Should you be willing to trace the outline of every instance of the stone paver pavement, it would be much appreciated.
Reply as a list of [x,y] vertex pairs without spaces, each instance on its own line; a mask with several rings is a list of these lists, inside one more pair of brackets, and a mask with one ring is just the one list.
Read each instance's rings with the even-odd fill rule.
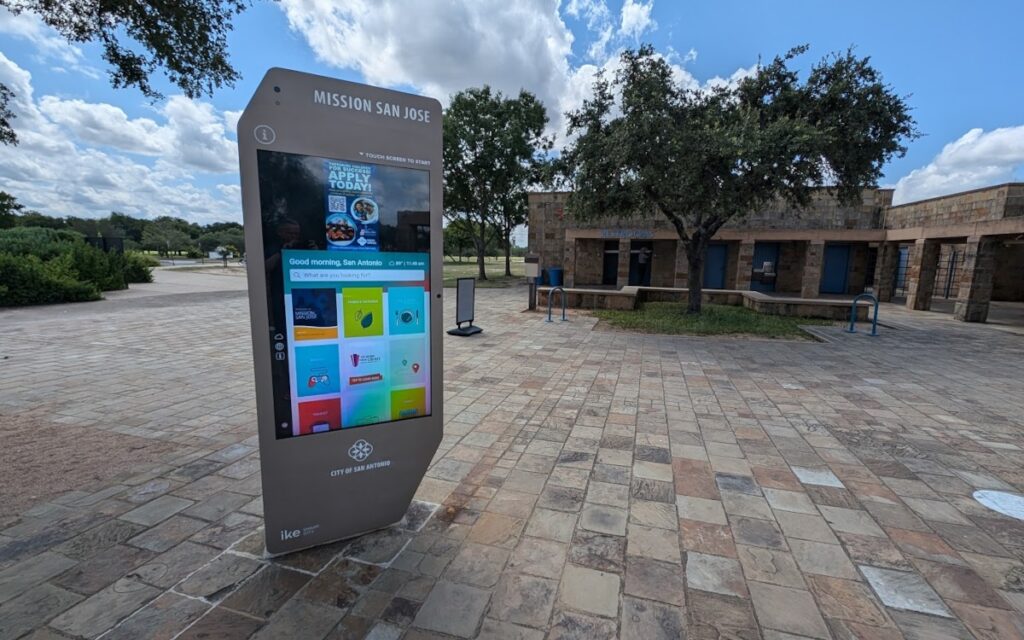
[[263,556],[260,491],[246,299],[241,293],[152,295],[81,306],[0,313],[0,428],[26,414],[109,434],[112,448],[121,433],[176,444],[164,461],[72,490],[0,521],[0,639],[17,638],[569,638],[1024,638],[1024,523],[987,510],[970,497],[977,488],[1024,491],[1024,341],[1012,333],[933,320],[926,314],[905,314],[877,339],[822,328],[828,343],[642,336],[603,331],[588,316],[550,325],[524,312],[523,290],[479,290],[477,320],[486,332],[472,339],[445,338],[445,437],[407,518],[395,528],[272,560]]

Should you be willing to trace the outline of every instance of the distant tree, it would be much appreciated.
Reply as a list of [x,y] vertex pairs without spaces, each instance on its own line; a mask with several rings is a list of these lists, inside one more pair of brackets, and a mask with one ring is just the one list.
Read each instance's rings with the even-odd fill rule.
[[611,83],[599,75],[592,96],[579,110],[569,114],[569,134],[578,136],[561,157],[561,167],[573,191],[568,200],[569,210],[579,218],[664,216],[675,229],[685,249],[689,266],[689,313],[700,312],[703,269],[709,241],[724,224],[780,199],[797,208],[809,205],[814,188],[827,185],[843,203],[858,203],[863,188],[875,185],[887,160],[905,154],[904,142],[919,135],[904,98],[896,94],[867,59],[848,52],[831,55],[814,65],[803,83],[788,64],[808,47],[799,47],[757,69],[753,75],[732,85],[697,90],[678,83],[668,62],[648,45],[622,54],[622,64]]
[[16,198],[12,195],[0,190],[0,228],[10,228],[16,226],[17,222],[18,214],[24,209],[24,205],[18,203]]
[[[24,12],[33,13],[71,43],[97,43],[102,46],[104,59],[110,66],[110,81],[115,88],[136,87],[149,98],[156,99],[162,97],[151,82],[151,75],[160,68],[169,81],[190,98],[206,95],[223,86],[232,86],[240,76],[228,61],[227,40],[233,18],[249,5],[245,0],[183,0],[176,2],[155,0],[0,0],[0,5],[17,14]],[[12,93],[0,83],[0,144],[16,144],[17,140],[10,122],[14,115],[6,108]]]
[[207,232],[200,235],[197,241],[201,251],[206,252],[211,252],[222,246],[231,246],[244,251],[244,235],[240,230],[229,227],[220,231]]
[[161,255],[168,255],[172,252],[177,252],[187,251],[196,245],[187,232],[181,230],[180,226],[176,225],[173,218],[164,217],[156,220],[146,227],[142,237],[142,248],[156,251]]
[[497,221],[500,231],[500,235],[505,258],[505,277],[511,277],[511,257],[512,253],[511,236],[515,228],[527,222],[528,215],[527,196],[525,191],[517,190],[506,194],[500,198],[501,203],[500,214]]
[[112,228],[120,229],[123,233],[124,237],[137,243],[141,243],[143,231],[150,221],[144,219],[138,218],[125,214],[117,212],[112,212],[109,217],[109,221]]
[[485,262],[489,228],[511,209],[504,206],[503,198],[524,191],[537,174],[536,167],[552,144],[543,135],[547,117],[542,103],[529,92],[521,91],[516,98],[507,98],[485,86],[464,90],[454,95],[444,115],[444,181],[446,214],[450,220],[464,218],[473,226],[478,265],[478,278],[486,280]]

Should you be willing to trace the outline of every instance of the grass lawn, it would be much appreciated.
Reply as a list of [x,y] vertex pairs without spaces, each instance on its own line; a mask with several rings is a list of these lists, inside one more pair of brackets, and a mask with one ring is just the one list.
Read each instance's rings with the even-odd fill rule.
[[685,315],[686,305],[682,303],[654,302],[645,304],[641,309],[628,311],[612,310],[594,310],[594,315],[616,328],[644,333],[700,335],[739,335],[766,338],[810,338],[808,334],[800,329],[798,325],[831,325],[833,321],[813,318],[766,315],[742,307],[704,304],[699,315]]
[[[487,257],[485,263],[485,268],[489,280],[478,280],[476,284],[477,288],[499,288],[525,283],[525,276],[524,259],[520,257],[511,257],[511,270],[514,276],[509,278],[504,275],[504,256],[500,257]],[[475,258],[467,258],[464,262],[450,261],[446,257],[443,268],[443,287],[455,287],[457,277],[478,277],[478,266]]]

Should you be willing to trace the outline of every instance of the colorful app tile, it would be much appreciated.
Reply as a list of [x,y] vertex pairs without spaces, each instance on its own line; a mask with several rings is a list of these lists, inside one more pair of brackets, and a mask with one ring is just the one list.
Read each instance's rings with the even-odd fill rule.
[[328,399],[302,402],[298,402],[299,428],[300,435],[324,432],[341,427],[341,398]]
[[384,332],[383,303],[383,289],[379,287],[350,287],[342,290],[342,299],[344,315],[344,334],[347,338],[382,336]]
[[297,395],[303,397],[341,392],[338,348],[335,344],[311,346],[296,346],[295,351],[295,370]]
[[380,384],[385,380],[386,368],[387,342],[380,340],[347,340],[342,343],[342,368],[345,385],[351,388],[362,387],[370,387]]
[[326,289],[295,289],[291,290],[292,314],[295,341],[333,339],[338,338],[336,292],[334,288]]
[[428,372],[428,363],[426,357],[426,344],[424,339],[413,339],[400,339],[392,340],[390,344],[389,365],[391,376],[389,383],[394,386],[403,386],[415,384],[426,384]]
[[398,335],[424,333],[426,325],[425,308],[425,291],[423,287],[411,287],[393,286],[388,288],[389,326],[391,335]]
[[391,393],[391,420],[397,420],[426,415],[426,387],[418,387],[409,389],[393,390]]
[[389,396],[385,389],[379,390],[369,390],[361,392],[350,391],[345,394],[344,398],[342,418],[342,427],[347,428],[375,424],[389,421]]

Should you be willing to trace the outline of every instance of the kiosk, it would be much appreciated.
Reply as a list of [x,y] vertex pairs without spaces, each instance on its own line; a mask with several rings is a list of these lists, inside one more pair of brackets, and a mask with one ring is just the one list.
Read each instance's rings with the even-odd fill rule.
[[277,555],[387,527],[403,517],[442,437],[441,293],[442,289],[442,113],[437,100],[283,69],[270,69],[237,123],[245,233],[267,551]]

